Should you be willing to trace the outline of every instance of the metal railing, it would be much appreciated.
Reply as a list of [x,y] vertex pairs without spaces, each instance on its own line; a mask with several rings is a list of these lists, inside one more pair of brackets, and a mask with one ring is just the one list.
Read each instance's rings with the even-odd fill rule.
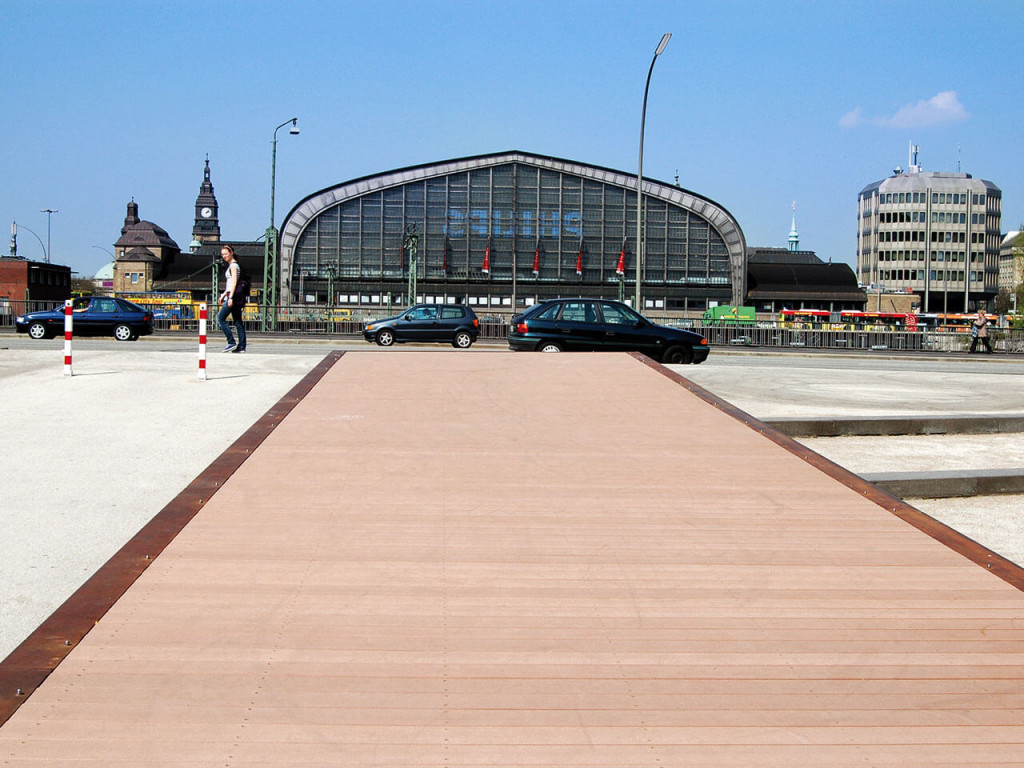
[[[898,331],[835,329],[820,327],[786,327],[782,324],[762,321],[752,325],[706,324],[700,319],[651,316],[654,322],[690,329],[704,335],[712,346],[839,350],[968,352],[972,339],[966,329],[958,331],[945,330]],[[402,307],[369,309],[357,308],[348,309],[296,305],[280,307],[276,335],[296,335],[360,337],[365,322],[399,313]],[[14,300],[0,299],[0,328],[12,328],[16,315],[63,306],[63,302]],[[990,329],[989,340],[995,353],[1024,354],[1024,329]],[[508,335],[510,314],[480,314],[480,338],[490,340],[505,340]],[[154,322],[155,331],[198,333],[198,319],[195,312],[181,312],[182,317],[158,317]],[[260,324],[258,317],[246,313],[247,331],[258,332]],[[216,306],[211,306],[209,333],[217,332]]]
[[[773,324],[760,323],[756,326],[740,326],[704,325],[697,321],[691,328],[706,337],[711,345],[826,349],[830,350],[913,351],[968,352],[972,341],[970,333],[963,331],[942,330],[900,331],[862,330],[838,330],[823,328],[788,328]],[[1013,353],[1024,353],[1024,329],[999,329],[989,331],[989,340],[994,352]]]
[[48,310],[64,305],[64,301],[56,302],[51,300],[47,301],[29,301],[0,298],[0,328],[13,328],[15,324],[15,317],[30,312]]

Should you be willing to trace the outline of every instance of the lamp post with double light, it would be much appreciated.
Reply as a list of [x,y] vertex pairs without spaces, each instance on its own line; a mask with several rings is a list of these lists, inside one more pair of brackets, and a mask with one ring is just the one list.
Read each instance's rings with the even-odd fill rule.
[[265,236],[264,282],[261,306],[261,331],[273,330],[276,326],[276,311],[279,293],[278,232],[275,222],[276,162],[277,131],[287,125],[291,124],[290,135],[298,135],[300,131],[297,125],[297,118],[292,118],[283,122],[274,129],[272,145],[272,169],[270,223]]
[[636,264],[635,309],[639,312],[643,311],[641,300],[642,273],[644,264],[643,241],[642,235],[644,226],[642,180],[645,118],[649,86],[654,66],[658,56],[664,51],[671,37],[671,33],[665,33],[661,39],[653,56],[645,85],[643,100],[640,130],[639,153],[637,181],[637,211]]

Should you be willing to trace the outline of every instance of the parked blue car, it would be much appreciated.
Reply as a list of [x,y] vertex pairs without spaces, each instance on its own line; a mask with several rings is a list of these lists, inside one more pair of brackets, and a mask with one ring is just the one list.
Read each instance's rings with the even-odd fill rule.
[[[73,299],[73,333],[77,336],[111,336],[121,341],[136,340],[139,336],[153,334],[153,313],[124,299],[92,296]],[[52,310],[33,312],[15,318],[15,325],[18,333],[27,333],[32,339],[47,339],[64,332],[65,315],[63,306]]]

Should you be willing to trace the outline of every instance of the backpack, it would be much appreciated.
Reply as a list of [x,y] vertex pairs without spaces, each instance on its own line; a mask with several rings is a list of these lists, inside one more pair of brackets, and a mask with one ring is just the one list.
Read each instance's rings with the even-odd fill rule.
[[239,263],[239,273],[233,296],[243,302],[247,301],[252,287],[252,283],[251,276],[244,266]]

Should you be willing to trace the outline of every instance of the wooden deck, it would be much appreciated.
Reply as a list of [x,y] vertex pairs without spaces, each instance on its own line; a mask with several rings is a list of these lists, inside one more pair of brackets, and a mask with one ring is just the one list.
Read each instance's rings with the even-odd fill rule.
[[[0,700],[10,716],[0,728],[1,766],[452,766],[701,766],[993,766],[1024,765],[1024,580],[1017,568],[881,493],[656,365],[631,356],[502,354],[473,351],[351,352],[328,364],[249,447],[235,447],[225,481],[205,479],[183,497],[176,538],[165,516],[133,546],[119,570],[142,573],[82,639],[70,628],[64,652],[61,631],[118,591],[109,572],[85,606],[72,605],[1,665]],[[137,565],[148,536],[174,538],[146,568]],[[45,660],[61,661],[39,687]]]

